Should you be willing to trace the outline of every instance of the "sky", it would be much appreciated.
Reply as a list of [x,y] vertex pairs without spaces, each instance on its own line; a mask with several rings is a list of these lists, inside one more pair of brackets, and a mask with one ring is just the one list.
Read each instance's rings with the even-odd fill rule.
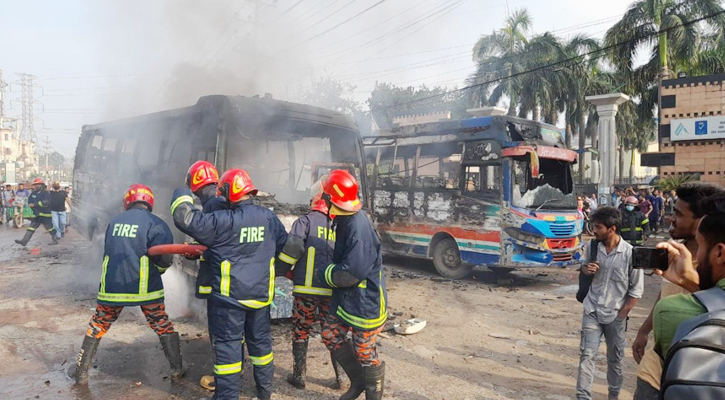
[[106,121],[194,104],[200,96],[211,94],[250,95],[270,93],[276,98],[294,101],[315,79],[329,77],[354,86],[350,95],[363,104],[377,81],[403,86],[437,86],[460,87],[474,68],[470,52],[478,37],[501,27],[508,13],[526,7],[533,18],[533,33],[552,31],[563,38],[582,32],[598,39],[625,12],[632,0],[585,1],[577,0],[271,0],[133,0],[102,2],[89,0],[35,1],[0,0],[0,68],[10,86],[5,105],[7,117],[21,117],[19,73],[35,74],[34,103],[35,129],[39,140],[49,139],[54,149],[72,158],[82,125]]

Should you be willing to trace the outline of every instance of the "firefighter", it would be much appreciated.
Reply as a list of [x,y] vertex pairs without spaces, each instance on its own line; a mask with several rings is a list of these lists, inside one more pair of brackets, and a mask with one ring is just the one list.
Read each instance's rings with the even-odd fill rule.
[[47,191],[45,182],[40,178],[35,178],[32,183],[32,192],[28,198],[28,206],[33,209],[34,217],[22,240],[14,240],[19,245],[26,246],[38,227],[42,224],[51,237],[51,245],[56,245],[58,242],[55,236],[55,230],[52,223],[52,216],[50,208],[50,193]]
[[78,384],[87,384],[88,371],[101,339],[106,334],[125,306],[140,306],[149,325],[159,337],[164,353],[170,364],[172,379],[177,380],[184,376],[185,371],[180,350],[180,339],[165,311],[164,298],[164,290],[161,276],[172,264],[173,256],[169,255],[149,257],[146,252],[151,246],[174,243],[171,231],[165,222],[152,213],[154,202],[154,195],[150,188],[141,184],[134,184],[126,192],[123,199],[123,204],[125,211],[111,220],[106,231],[102,269],[96,312],[91,320],[76,363],[69,372]]
[[[323,271],[331,262],[335,241],[335,235],[331,227],[327,203],[322,197],[322,179],[311,188],[311,206],[308,214],[297,219],[293,225],[284,248],[277,260],[277,276],[287,275],[291,268],[294,300],[293,313],[293,354],[294,358],[293,373],[288,375],[287,381],[296,388],[303,389],[306,384],[306,360],[309,336],[315,322],[322,324],[329,314],[332,289],[324,280],[319,280],[319,271]],[[339,390],[341,383],[337,364],[332,360],[336,380],[332,387]]]
[[644,242],[644,238],[649,221],[645,215],[639,210],[637,197],[632,196],[628,196],[625,201],[624,209],[622,212],[622,226],[620,230],[622,238],[633,246],[641,246]]
[[174,193],[171,205],[171,213],[178,228],[208,248],[208,262],[212,272],[211,293],[207,301],[208,324],[214,351],[215,393],[213,399],[238,399],[243,356],[242,341],[246,337],[258,398],[264,400],[271,399],[273,376],[274,372],[270,320],[270,305],[274,297],[275,259],[286,242],[287,234],[282,224],[273,212],[266,208],[255,205],[250,197],[258,193],[246,171],[239,169],[230,169],[221,176],[218,186],[218,193],[225,198],[227,209],[205,214],[193,206],[189,188],[179,188]]
[[[226,201],[223,197],[217,196],[217,187],[219,178],[217,168],[208,161],[200,160],[191,165],[187,172],[186,184],[194,195],[200,199],[203,213],[208,213],[223,209]],[[211,268],[206,260],[209,258],[208,253],[200,258],[199,267],[196,282],[196,297],[202,299],[208,299],[211,293],[211,283],[212,275]],[[203,375],[200,380],[200,385],[208,390],[214,390],[215,386],[214,375]]]
[[[341,396],[340,400],[353,400],[364,392],[367,400],[383,398],[385,364],[378,360],[376,345],[377,336],[383,329],[388,314],[385,278],[383,272],[381,246],[379,238],[367,216],[360,211],[362,205],[358,196],[358,183],[352,174],[342,170],[336,170],[331,172],[323,187],[324,197],[330,206],[330,215],[334,216],[335,244],[332,262],[324,271],[324,280],[333,290],[331,311],[323,326],[322,337],[336,360],[347,374],[351,383],[349,390]],[[352,331],[352,341],[346,341],[348,329]]]

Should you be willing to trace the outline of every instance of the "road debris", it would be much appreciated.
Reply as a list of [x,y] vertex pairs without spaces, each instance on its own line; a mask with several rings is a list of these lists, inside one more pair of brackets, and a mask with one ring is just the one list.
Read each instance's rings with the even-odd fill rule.
[[394,324],[394,329],[397,334],[405,335],[409,335],[417,333],[424,329],[427,324],[425,320],[418,318],[413,318],[398,324]]

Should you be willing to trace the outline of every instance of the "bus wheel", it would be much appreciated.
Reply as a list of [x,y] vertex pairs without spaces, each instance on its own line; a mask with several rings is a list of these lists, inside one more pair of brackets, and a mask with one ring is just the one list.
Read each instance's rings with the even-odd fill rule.
[[443,277],[454,280],[464,278],[471,272],[472,266],[462,262],[457,244],[455,240],[451,238],[446,238],[438,242],[433,250],[433,262],[436,269]]

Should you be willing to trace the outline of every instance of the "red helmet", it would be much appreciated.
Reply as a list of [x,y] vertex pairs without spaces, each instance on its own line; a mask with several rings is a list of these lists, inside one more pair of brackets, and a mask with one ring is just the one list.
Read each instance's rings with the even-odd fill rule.
[[214,165],[208,161],[200,160],[191,165],[187,173],[186,183],[192,192],[195,192],[207,185],[214,184],[218,184],[219,178],[218,172]]
[[225,171],[218,183],[217,195],[226,198],[229,202],[234,203],[241,201],[244,196],[248,195],[256,195],[258,191],[255,187],[249,175],[245,170],[239,169],[232,169]]
[[43,179],[41,178],[35,178],[32,183],[32,185],[40,184],[41,185],[45,185],[45,183]]
[[323,185],[323,192],[329,196],[330,202],[342,210],[350,212],[356,212],[360,210],[362,205],[358,196],[358,183],[355,177],[347,171],[343,170],[333,170]]
[[130,206],[135,203],[140,202],[144,203],[148,205],[150,210],[154,209],[153,208],[154,202],[154,195],[151,189],[145,185],[141,184],[133,184],[126,192],[123,201],[124,209],[128,210]]

